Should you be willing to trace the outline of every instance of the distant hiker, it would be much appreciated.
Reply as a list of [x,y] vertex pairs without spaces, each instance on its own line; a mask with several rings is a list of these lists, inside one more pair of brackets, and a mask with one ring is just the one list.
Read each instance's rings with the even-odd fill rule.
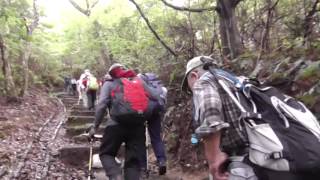
[[85,94],[85,90],[83,89],[85,89],[83,85],[82,86],[82,82],[79,78],[79,80],[77,80],[77,88],[78,96],[78,100],[77,104],[79,105],[82,100],[83,104],[84,106],[83,98],[83,94]]
[[89,69],[85,69],[84,71],[85,72],[81,74],[79,80],[78,79],[78,84],[81,96],[79,96],[79,100],[81,98],[83,102],[83,106],[86,108],[88,108],[88,99],[86,91],[87,93],[87,77],[91,74]]
[[87,83],[87,89],[88,105],[88,109],[90,110],[94,110],[95,106],[96,99],[98,88],[99,90],[99,83],[97,79],[91,74],[92,75],[88,76]]
[[243,77],[237,77],[218,68],[217,61],[207,56],[200,56],[192,59],[187,63],[185,75],[182,88],[186,90],[189,87],[193,95],[193,117],[195,126],[195,132],[198,138],[203,140],[205,153],[209,166],[210,172],[214,180],[232,180],[236,179],[265,180],[315,180],[320,179],[320,127],[315,117],[307,110],[303,104],[271,87],[263,87],[256,81]]
[[93,110],[95,106],[96,96],[99,85],[98,81],[95,76],[90,73],[90,70],[86,69],[82,75],[80,77],[80,81],[81,83],[80,88],[82,92],[82,99],[83,97],[85,108],[86,106],[89,110]]
[[64,76],[60,75],[60,77],[62,77],[64,81],[64,91],[68,93],[69,93],[69,88],[71,85],[71,78],[67,76]]
[[70,95],[75,95],[77,90],[76,85],[76,79],[72,78],[69,76],[59,76],[62,77],[64,80],[64,91]]
[[157,98],[144,82],[144,81],[137,77],[134,71],[126,69],[123,65],[116,63],[109,68],[109,73],[113,79],[105,82],[100,93],[95,115],[94,126],[90,129],[89,134],[92,136],[97,130],[108,108],[111,119],[107,121],[107,127],[106,127],[100,148],[100,158],[107,175],[110,180],[119,180],[122,178],[120,165],[116,163],[115,158],[122,143],[124,142],[126,150],[125,152],[124,179],[127,180],[139,180],[141,163],[140,162],[140,157],[142,157],[145,150],[145,129],[144,125],[146,118],[146,114],[148,110],[150,98],[156,100]]
[[77,80],[74,78],[73,78],[70,80],[71,84],[71,93],[72,95],[76,95],[77,91]]
[[[157,75],[153,73],[142,73],[144,74],[139,74],[138,76],[145,81],[148,86],[154,93],[155,94],[160,97],[158,101],[152,101],[150,102],[151,106],[150,108],[151,112],[151,115],[147,122],[149,135],[150,135],[151,142],[155,155],[157,159],[157,164],[159,168],[159,175],[164,175],[166,172],[166,161],[165,146],[163,141],[161,137],[161,124],[165,110],[166,99],[167,95],[167,89],[166,89]],[[143,168],[146,169],[147,163],[146,165],[147,158],[145,155],[143,158],[143,164],[144,162]]]

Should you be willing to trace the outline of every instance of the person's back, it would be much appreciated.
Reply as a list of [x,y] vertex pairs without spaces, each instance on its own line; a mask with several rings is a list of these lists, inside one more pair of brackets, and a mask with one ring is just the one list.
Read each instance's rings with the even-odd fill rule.
[[[148,119],[148,131],[150,136],[151,142],[155,155],[157,159],[157,164],[159,168],[159,174],[163,176],[166,172],[166,159],[165,146],[161,137],[162,127],[161,129],[161,124],[163,117],[165,109],[166,99],[167,95],[167,91],[163,84],[157,75],[153,73],[142,73],[144,74],[139,74],[139,78],[140,76],[146,83],[150,89],[152,91],[159,97],[159,101],[151,101],[150,110],[150,116]],[[147,170],[147,157],[145,156],[141,159],[144,164],[143,168]]]
[[[281,138],[286,137],[281,142],[275,138],[276,136],[274,132],[280,129],[283,125],[282,120],[269,124],[265,122],[263,118],[273,121],[273,115],[278,117],[280,112],[275,110],[269,111],[264,111],[264,114],[257,113],[262,109],[272,105],[265,103],[261,106],[256,106],[255,102],[259,101],[260,103],[266,100],[267,95],[263,98],[254,92],[253,86],[258,93],[259,88],[252,84],[245,84],[248,86],[242,86],[239,84],[232,84],[233,80],[222,76],[229,75],[226,72],[216,73],[222,70],[209,68],[211,72],[206,71],[208,68],[203,60],[215,61],[209,57],[200,56],[192,59],[188,62],[185,77],[183,83],[183,88],[188,85],[193,94],[194,111],[195,131],[199,138],[203,139],[206,155],[211,173],[215,179],[227,179],[231,180],[241,175],[245,179],[256,180],[258,175],[260,180],[271,180],[276,179],[289,180],[310,179],[315,180],[319,178],[319,173],[314,172],[308,173],[302,171],[282,170],[290,165],[286,162],[288,157],[284,156],[287,152],[281,153],[269,149],[276,148],[284,142],[291,138],[295,139],[293,145],[289,143],[284,145],[283,149],[295,146],[302,134],[309,134],[301,127],[297,128],[302,130],[298,136],[290,136],[291,132],[297,127],[297,122],[291,122],[292,127],[286,129],[286,133],[277,133]],[[318,148],[313,149],[309,148],[305,153],[316,152]],[[261,88],[260,95],[272,88],[268,88]],[[236,99],[243,99],[244,104],[242,104]],[[281,125],[272,128],[276,123]],[[272,95],[271,101],[277,97]],[[290,157],[291,160],[297,157]],[[258,122],[264,124],[254,124]],[[316,153],[313,153],[315,159]],[[305,140],[309,142],[311,139]],[[249,119],[244,118],[249,117]],[[294,151],[294,149],[289,150]],[[311,160],[316,161],[316,159]]]
[[138,75],[140,78],[144,80],[152,92],[158,96],[160,101],[158,102],[161,106],[165,106],[166,102],[167,94],[167,90],[164,86],[162,82],[159,78],[155,73],[143,73]]
[[[122,105],[128,107],[129,103],[124,101],[127,100],[133,103],[136,99],[131,93],[135,91],[129,88],[139,89],[139,93],[148,90],[144,88],[146,86],[141,79],[141,86],[139,87],[139,81],[133,71],[129,71],[120,66],[113,66],[108,70],[113,79],[105,82],[102,87],[96,111],[94,126],[91,130],[91,135],[98,128],[105,114],[107,107],[109,110],[111,119],[108,120],[100,149],[100,158],[107,175],[111,179],[121,178],[121,169],[114,159],[122,143],[124,142],[126,146],[126,150],[124,172],[125,180],[137,180],[140,176],[140,167],[141,165],[139,159],[145,151],[145,147],[144,120],[145,122],[144,112],[146,107],[144,102],[140,103],[136,103],[134,107],[131,107],[131,110],[126,112]],[[150,93],[146,92],[145,97]],[[129,81],[137,81],[132,83]]]
[[77,80],[75,78],[71,78],[70,83],[71,83],[72,91],[72,95],[76,95],[77,89]]

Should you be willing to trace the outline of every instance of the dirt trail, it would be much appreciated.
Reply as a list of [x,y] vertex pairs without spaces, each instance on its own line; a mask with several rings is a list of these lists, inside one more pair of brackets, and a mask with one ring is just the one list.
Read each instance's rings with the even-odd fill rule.
[[[53,96],[49,97],[44,93],[35,90],[20,104],[1,106],[0,115],[0,136],[1,140],[0,149],[0,179],[57,179],[65,180],[74,179],[86,179],[89,153],[89,145],[86,139],[79,137],[92,123],[94,112],[87,111],[81,105],[77,105],[77,98],[61,93],[58,95],[59,99]],[[164,176],[158,176],[156,167],[154,162],[155,160],[150,147],[150,169],[152,169],[149,179],[170,180],[197,180],[205,179],[208,175],[204,172],[195,172],[189,173],[183,172],[181,168],[178,168],[176,163],[169,161],[167,174]],[[97,179],[106,179],[103,169],[96,169],[97,174]],[[94,153],[98,152],[99,141],[95,144]]]

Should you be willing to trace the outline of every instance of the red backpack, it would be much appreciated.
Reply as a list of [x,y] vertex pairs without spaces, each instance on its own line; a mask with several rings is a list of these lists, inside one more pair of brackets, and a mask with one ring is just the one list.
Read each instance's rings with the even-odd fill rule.
[[111,105],[110,114],[112,118],[120,123],[127,124],[138,123],[142,123],[146,120],[144,117],[148,109],[149,101],[148,93],[144,89],[142,80],[137,77],[132,78],[123,78],[115,80],[117,84],[111,92],[111,97],[112,101]]

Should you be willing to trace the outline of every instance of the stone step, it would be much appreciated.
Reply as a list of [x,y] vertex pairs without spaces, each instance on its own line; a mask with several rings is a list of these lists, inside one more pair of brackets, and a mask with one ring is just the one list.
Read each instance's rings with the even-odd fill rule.
[[77,101],[78,99],[79,98],[75,96],[71,96],[69,97],[63,97],[63,99],[61,100],[66,101]]
[[[88,142],[86,145],[74,145],[62,147],[63,148],[59,149],[59,157],[62,161],[64,163],[72,166],[81,167],[87,166],[89,161],[89,158],[90,146]],[[99,149],[99,145],[94,145],[93,151],[94,153],[98,153]]]
[[78,96],[76,96],[65,94],[61,94],[56,97],[58,97],[62,99],[78,99]]
[[70,105],[74,106],[77,106],[77,102],[76,101],[74,102],[64,102],[62,103],[66,106],[72,106]]
[[69,97],[73,96],[71,95],[66,92],[60,92],[55,94],[57,95],[55,96],[62,97]]
[[70,115],[73,116],[94,116],[95,115],[95,111],[83,110],[84,111],[73,110],[71,112],[70,110]]
[[61,101],[66,105],[77,105],[78,101],[74,100],[76,101],[72,101],[68,100],[69,101]]
[[[95,118],[94,116],[69,116],[67,121],[66,124],[66,125],[70,126],[69,125],[73,126],[71,125],[79,125],[89,123],[93,123]],[[106,122],[108,119],[107,115],[102,121],[102,122]]]
[[[88,137],[83,135],[84,134],[79,134],[81,135],[73,136],[72,138],[73,142],[77,144],[81,144],[89,142],[88,141]],[[97,135],[102,137],[103,136],[102,132],[101,134],[97,134]]]
[[74,104],[65,104],[64,102],[65,107],[68,109],[74,109],[72,108],[76,105]]
[[[59,157],[62,161],[64,163],[72,166],[81,167],[88,167],[90,149],[90,145],[88,142],[87,144],[75,145],[71,145],[63,147],[59,150]],[[123,143],[119,150],[118,155],[118,159],[122,160],[124,156],[125,148],[124,144]],[[100,143],[96,142],[93,147],[93,154],[99,154],[99,149]],[[101,168],[101,166],[96,164],[100,164],[96,162],[94,166],[96,168]],[[98,155],[95,155],[96,160],[97,159]]]
[[84,107],[83,104],[80,103],[78,106],[78,104],[74,104],[73,110],[86,110],[88,109]]
[[[70,137],[72,137],[77,136],[86,132],[93,124],[94,123],[85,123],[87,124],[77,125],[67,126],[65,127],[66,131],[66,135]],[[97,132],[97,133],[101,134],[103,133],[106,126],[105,124],[101,124]]]
[[76,115],[78,116],[69,116],[66,122],[66,125],[76,125],[89,123],[93,123],[95,117],[93,116],[80,116]]

